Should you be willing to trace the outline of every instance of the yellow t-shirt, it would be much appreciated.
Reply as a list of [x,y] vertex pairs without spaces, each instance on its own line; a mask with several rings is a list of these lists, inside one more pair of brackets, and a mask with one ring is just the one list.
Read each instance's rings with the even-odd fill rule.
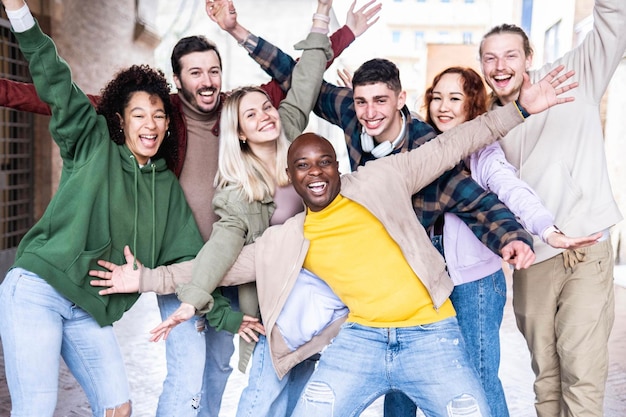
[[304,227],[304,234],[311,242],[304,264],[306,268],[325,280],[337,295],[351,310],[347,320],[373,327],[408,327],[436,322],[455,315],[454,309],[449,299],[436,311],[427,290],[406,261],[400,248],[387,232],[381,222],[366,209],[357,203],[339,195],[330,205],[320,212],[307,212]]

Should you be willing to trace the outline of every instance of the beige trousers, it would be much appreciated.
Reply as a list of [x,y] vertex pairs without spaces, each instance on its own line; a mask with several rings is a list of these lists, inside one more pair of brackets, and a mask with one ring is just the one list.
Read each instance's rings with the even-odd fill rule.
[[518,328],[524,336],[531,353],[532,368],[536,376],[534,387],[536,398],[535,406],[538,417],[568,417],[603,416],[604,393],[608,370],[608,340],[615,316],[614,308],[613,253],[610,238],[590,247],[576,250],[570,250],[532,266],[528,270],[515,271],[513,283],[513,304]]

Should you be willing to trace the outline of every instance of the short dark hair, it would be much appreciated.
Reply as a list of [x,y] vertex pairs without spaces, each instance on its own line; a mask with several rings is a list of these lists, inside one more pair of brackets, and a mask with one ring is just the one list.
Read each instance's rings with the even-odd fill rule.
[[361,65],[354,73],[352,81],[353,87],[381,82],[387,85],[387,87],[397,93],[399,93],[402,89],[398,67],[392,62],[386,59],[378,58],[367,61]]
[[493,35],[504,34],[504,33],[513,34],[519,35],[522,39],[524,52],[526,57],[531,57],[533,54],[533,49],[530,44],[529,38],[522,28],[518,26],[511,24],[503,24],[494,27],[485,34],[482,39],[479,48],[479,57],[483,58],[482,57],[483,49],[483,43],[486,38]]
[[218,57],[220,69],[222,69],[222,60],[216,44],[210,41],[206,37],[199,35],[184,37],[178,41],[174,47],[171,56],[171,64],[174,76],[180,77],[181,66],[180,59],[184,56],[194,52],[214,51]]
[[124,110],[135,92],[145,92],[151,96],[158,96],[163,103],[165,113],[170,120],[168,137],[174,138],[162,143],[155,157],[162,157],[167,161],[168,167],[172,168],[177,160],[177,132],[174,118],[176,110],[170,101],[170,86],[161,70],[154,69],[147,65],[134,65],[118,72],[115,76],[101,91],[101,97],[97,109],[98,113],[105,117],[108,127],[111,140],[120,145],[125,144],[125,137],[118,115],[124,115]]

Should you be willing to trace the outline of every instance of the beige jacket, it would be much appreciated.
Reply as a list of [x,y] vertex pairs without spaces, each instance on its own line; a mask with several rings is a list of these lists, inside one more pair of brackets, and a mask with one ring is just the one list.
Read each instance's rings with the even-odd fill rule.
[[[413,212],[411,196],[471,153],[491,143],[524,120],[513,103],[480,117],[442,135],[415,150],[370,162],[353,173],[344,175],[341,180],[341,194],[365,207],[383,224],[390,235],[400,247],[408,263],[427,289],[436,309],[448,298],[454,285],[446,272],[444,260],[431,243],[429,238]],[[255,243],[244,250],[223,281],[221,285],[235,285],[252,280],[256,277],[260,307],[275,369],[280,379],[295,365],[324,348],[338,332],[342,320],[336,321],[307,343],[292,352],[288,349],[275,324],[279,314],[295,282],[308,250],[309,242],[302,236],[305,213],[300,213],[282,225],[269,228]]]

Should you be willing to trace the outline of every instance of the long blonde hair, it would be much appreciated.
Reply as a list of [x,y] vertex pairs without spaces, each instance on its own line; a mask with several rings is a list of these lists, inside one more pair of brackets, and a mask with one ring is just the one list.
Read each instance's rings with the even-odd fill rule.
[[227,97],[223,105],[220,126],[220,141],[217,173],[215,179],[215,188],[222,188],[229,186],[238,187],[249,202],[260,201],[267,197],[273,196],[277,186],[284,186],[288,184],[288,178],[286,173],[287,161],[287,152],[289,143],[282,129],[276,144],[276,154],[275,173],[268,172],[261,159],[253,153],[248,144],[243,142],[239,138],[240,131],[239,118],[239,108],[241,100],[249,93],[258,92],[269,98],[265,91],[257,87],[250,86],[236,89]]

